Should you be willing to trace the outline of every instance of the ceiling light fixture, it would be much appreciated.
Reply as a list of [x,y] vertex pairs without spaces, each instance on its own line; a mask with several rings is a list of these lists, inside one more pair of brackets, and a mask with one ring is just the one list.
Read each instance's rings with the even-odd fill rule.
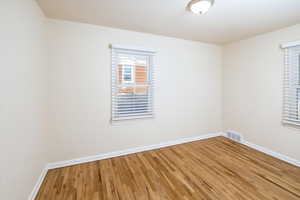
[[188,10],[196,14],[202,14],[206,13],[209,9],[214,4],[214,0],[191,0],[187,6],[187,10]]

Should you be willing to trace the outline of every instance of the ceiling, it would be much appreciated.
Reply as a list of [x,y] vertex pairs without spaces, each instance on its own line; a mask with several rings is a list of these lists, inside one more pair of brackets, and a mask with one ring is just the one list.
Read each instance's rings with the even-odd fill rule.
[[300,0],[216,0],[214,5],[205,15],[196,15],[186,11],[185,8],[190,0],[37,0],[40,6],[45,13],[47,17],[85,23],[125,29],[141,32],[144,32],[192,40],[220,44],[228,43],[234,41],[247,38],[255,35],[271,31],[299,23],[300,21]]

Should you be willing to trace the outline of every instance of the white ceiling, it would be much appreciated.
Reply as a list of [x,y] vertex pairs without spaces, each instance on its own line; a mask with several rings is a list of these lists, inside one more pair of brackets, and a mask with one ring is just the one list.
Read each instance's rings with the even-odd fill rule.
[[185,8],[190,0],[37,0],[39,4],[47,16],[51,18],[67,20],[92,24],[112,27],[156,34],[198,41],[222,44],[242,39],[262,33],[271,31],[299,23],[300,21],[300,0],[216,0],[214,5],[205,15],[196,15],[186,11]]

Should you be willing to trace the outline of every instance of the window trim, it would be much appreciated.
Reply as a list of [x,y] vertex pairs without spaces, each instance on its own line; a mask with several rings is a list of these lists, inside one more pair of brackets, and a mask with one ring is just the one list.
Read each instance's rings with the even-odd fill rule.
[[292,41],[283,43],[279,46],[283,49],[290,48],[291,47],[300,46],[300,40],[296,40],[298,41]]
[[284,65],[283,88],[283,104],[282,123],[284,124],[291,125],[295,127],[300,128],[300,98],[299,94],[300,84],[300,41],[292,41],[294,42],[289,42],[281,44],[281,48],[284,49]]
[[[138,119],[153,118],[154,116],[154,63],[154,59],[156,52],[152,49],[147,49],[138,47],[118,45],[110,45],[111,51],[111,70],[112,74],[111,89],[111,123],[130,120],[134,119]],[[131,54],[135,56],[147,56],[147,66],[146,64],[148,74],[147,77],[147,82],[144,86],[148,86],[148,91],[146,99],[148,99],[149,105],[148,109],[149,113],[145,112],[145,113],[130,114],[127,116],[116,117],[117,113],[116,105],[119,100],[117,94],[118,88],[122,85],[131,85],[137,87],[137,85],[142,86],[144,85],[134,83],[135,77],[131,77],[134,79],[131,81],[126,83],[118,84],[117,79],[117,72],[116,70],[119,64],[118,61],[118,56],[117,58],[118,53]],[[133,76],[135,76],[135,67],[133,67]],[[124,72],[122,69],[122,80],[124,80],[123,73]]]

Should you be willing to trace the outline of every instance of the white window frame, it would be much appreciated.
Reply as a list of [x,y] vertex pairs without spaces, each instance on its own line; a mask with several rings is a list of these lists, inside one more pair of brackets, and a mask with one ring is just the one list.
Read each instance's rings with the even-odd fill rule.
[[280,45],[284,50],[284,76],[283,81],[284,79],[283,86],[283,113],[282,120],[283,124],[287,124],[295,126],[300,128],[300,41],[294,41],[292,42],[288,42]]
[[[112,55],[111,69],[112,69],[112,90],[111,113],[111,123],[132,119],[149,118],[154,118],[154,75],[154,59],[156,51],[150,49],[146,49],[137,47],[116,45],[111,45]],[[127,64],[122,65],[122,73],[121,77],[122,81],[122,84],[118,83],[118,74],[117,69],[120,64],[118,54],[126,54],[136,56],[147,56],[147,84],[135,84],[135,76],[136,66],[132,67],[132,80],[128,81],[124,80],[124,71],[123,67],[127,65]],[[143,100],[147,106],[147,111],[144,112],[139,110],[140,113],[136,114],[131,114],[120,116],[120,111],[119,109],[120,105],[120,101],[118,105],[118,101],[123,98],[126,98],[126,95],[117,93],[120,88],[124,87],[124,85],[130,87],[128,86],[139,87],[148,87],[147,93]],[[133,103],[132,107],[128,108],[132,112],[134,112],[134,109],[138,109],[135,103]],[[134,94],[133,96],[127,98],[135,98],[139,94]]]

